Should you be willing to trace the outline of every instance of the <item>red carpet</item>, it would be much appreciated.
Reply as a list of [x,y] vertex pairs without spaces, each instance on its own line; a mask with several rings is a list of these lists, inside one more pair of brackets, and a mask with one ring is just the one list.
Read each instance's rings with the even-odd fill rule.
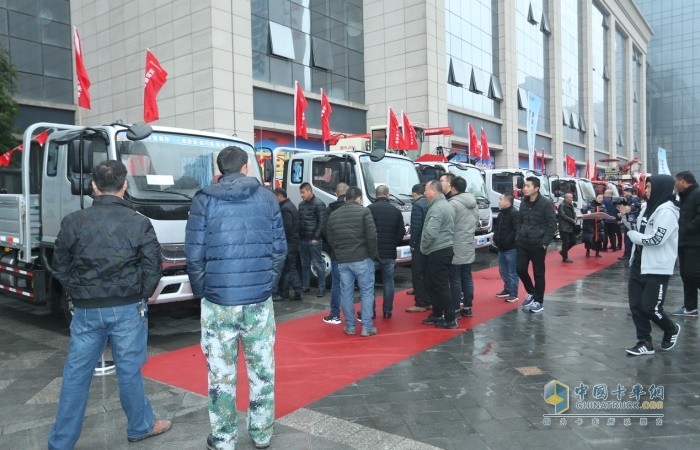
[[[438,344],[464,331],[464,327],[472,328],[518,307],[522,301],[508,303],[494,296],[503,286],[496,267],[474,272],[475,295],[473,319],[461,319],[458,330],[442,330],[419,323],[426,315],[422,313],[407,313],[403,310],[413,304],[413,298],[403,291],[395,293],[394,316],[388,320],[380,318],[374,321],[379,333],[366,339],[358,335],[362,327],[357,326],[358,336],[348,336],[343,333],[343,325],[325,324],[322,319],[326,312],[278,324],[275,350],[276,360],[276,417],[280,417],[316,401],[335,391],[404,359]],[[149,358],[142,372],[147,377],[205,395],[207,391],[206,363],[199,344]],[[604,258],[585,258],[583,246],[579,244],[569,253],[575,264],[563,264],[557,252],[550,252],[547,258],[547,293],[615,263],[622,252],[603,253]],[[240,354],[237,403],[240,410],[247,411],[248,385],[241,350]],[[381,297],[376,308],[381,312]]]

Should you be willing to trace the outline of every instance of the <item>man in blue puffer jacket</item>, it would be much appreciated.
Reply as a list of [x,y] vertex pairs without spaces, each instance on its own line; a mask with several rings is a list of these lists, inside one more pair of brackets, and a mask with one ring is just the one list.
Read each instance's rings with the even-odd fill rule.
[[280,209],[273,193],[263,188],[258,180],[247,176],[248,154],[238,147],[227,147],[218,155],[217,164],[223,176],[220,181],[197,192],[193,200],[186,229],[185,248],[188,273],[194,296],[201,298],[201,345],[208,362],[209,392],[209,414],[212,431],[207,440],[207,449],[234,448],[237,436],[236,386],[230,384],[236,377],[238,347],[240,341],[244,350],[250,385],[250,400],[248,414],[248,430],[257,448],[267,448],[272,437],[274,417],[274,357],[275,323],[271,294],[277,283],[286,258],[287,247]]

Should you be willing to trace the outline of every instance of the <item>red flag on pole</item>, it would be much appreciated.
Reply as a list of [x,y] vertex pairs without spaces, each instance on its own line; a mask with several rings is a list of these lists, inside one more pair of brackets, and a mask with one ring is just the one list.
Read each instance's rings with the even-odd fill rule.
[[305,110],[308,105],[307,101],[298,82],[295,80],[295,87],[296,85],[295,94],[295,136],[299,136],[308,139],[307,127],[305,115]]
[[330,140],[331,136],[330,117],[332,113],[332,108],[324,90],[321,88],[321,117],[322,139],[325,142]]
[[576,176],[576,159],[571,156],[567,154],[566,157],[566,174],[570,176]]
[[418,150],[418,145],[416,133],[415,129],[409,119],[407,115],[402,111],[403,133],[403,139],[405,146],[405,150]]
[[155,56],[147,49],[146,54],[145,79],[144,96],[144,122],[148,123],[159,119],[159,112],[156,98],[158,93],[167,80],[168,73],[164,70]]
[[591,180],[597,181],[598,179],[598,175],[597,162],[594,161],[593,173],[592,176]]
[[77,98],[79,107],[87,109],[91,109],[89,89],[91,85],[87,72],[84,65],[82,54],[82,49],[77,28],[74,26],[74,34],[73,38],[76,69],[77,81]]
[[586,162],[586,166],[585,177],[586,179],[590,179],[590,165],[588,159]]
[[399,125],[398,120],[393,111],[391,107],[389,107],[388,112],[388,122],[387,145],[387,149],[400,150],[404,150],[406,147],[403,137],[399,129]]
[[489,160],[491,159],[490,155],[489,148],[485,131],[482,126],[481,131],[481,157],[482,161],[484,159]]
[[547,172],[546,171],[545,152],[543,148],[541,158],[541,172],[543,173]]
[[470,156],[478,158],[482,157],[481,156],[481,151],[477,137],[473,126],[470,122],[468,125],[469,141],[469,146]]

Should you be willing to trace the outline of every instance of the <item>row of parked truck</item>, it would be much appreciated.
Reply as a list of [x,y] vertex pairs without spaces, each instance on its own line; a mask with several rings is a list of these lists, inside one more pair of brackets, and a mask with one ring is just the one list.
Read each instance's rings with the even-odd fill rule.
[[[189,300],[193,298],[186,271],[184,248],[185,227],[192,198],[198,189],[215,181],[219,175],[216,163],[217,154],[226,146],[235,145],[249,153],[249,174],[269,186],[285,187],[293,203],[300,203],[299,186],[306,181],[313,185],[315,194],[327,204],[335,200],[335,187],[340,181],[363,188],[365,206],[374,201],[374,189],[381,184],[389,186],[392,203],[403,213],[406,229],[404,241],[397,246],[397,264],[410,264],[411,251],[408,245],[412,187],[417,183],[435,179],[448,172],[464,177],[477,200],[480,218],[475,245],[480,248],[491,245],[493,218],[497,215],[498,195],[513,191],[518,199],[525,178],[535,176],[541,179],[542,194],[552,199],[554,205],[562,192],[574,191],[580,202],[589,202],[592,191],[586,181],[554,178],[551,187],[549,177],[536,171],[516,169],[483,170],[472,165],[450,161],[446,158],[414,161],[402,155],[386,152],[386,142],[376,137],[351,145],[337,145],[330,152],[306,151],[294,148],[277,148],[261,159],[263,151],[236,137],[221,134],[174,128],[139,125],[129,126],[119,123],[89,127],[51,123],[36,123],[24,131],[21,169],[0,171],[0,185],[6,193],[0,194],[0,246],[5,249],[0,259],[0,291],[57,312],[66,310],[62,286],[52,276],[51,262],[54,244],[63,217],[72,212],[92,205],[91,172],[93,165],[107,159],[123,161],[128,170],[126,198],[136,210],[151,220],[161,246],[163,261],[162,278],[150,301],[155,304]],[[39,144],[35,138],[45,132],[49,132],[46,141]]]

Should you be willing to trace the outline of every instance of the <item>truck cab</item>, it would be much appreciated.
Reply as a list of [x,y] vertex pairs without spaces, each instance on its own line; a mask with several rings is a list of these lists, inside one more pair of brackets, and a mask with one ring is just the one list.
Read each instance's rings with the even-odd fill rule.
[[[296,206],[302,201],[299,189],[302,183],[307,182],[311,184],[314,194],[327,205],[337,200],[335,189],[338,183],[344,182],[350,186],[356,186],[362,189],[363,193],[362,205],[367,206],[377,200],[374,196],[376,187],[386,185],[390,192],[390,201],[403,215],[406,231],[403,241],[397,248],[396,256],[397,264],[408,264],[411,260],[411,252],[409,244],[410,232],[410,216],[412,201],[412,187],[419,182],[418,176],[411,160],[403,156],[392,154],[386,154],[379,160],[372,153],[362,150],[347,150],[326,152],[287,147],[278,147],[273,151],[272,164],[276,181],[273,185],[280,185],[287,190],[288,197]],[[330,276],[330,258],[324,251],[323,256],[328,269],[326,273]],[[272,175],[268,174],[266,180]]]
[[493,238],[493,233],[492,229],[493,219],[490,207],[490,203],[486,195],[483,171],[472,164],[452,162],[446,160],[442,161],[423,161],[419,158],[414,162],[422,184],[431,180],[438,180],[445,173],[451,173],[464,178],[467,182],[467,192],[473,194],[476,198],[479,211],[479,223],[475,233],[475,248],[482,248],[490,246]]
[[592,184],[590,180],[584,178],[560,177],[554,175],[550,178],[551,186],[551,191],[555,200],[555,205],[558,207],[564,200],[564,195],[570,192],[573,196],[575,213],[579,217],[583,214],[582,210],[587,208],[595,198],[595,192]]
[[549,177],[545,174],[533,170],[525,169],[485,169],[485,186],[493,217],[495,219],[499,212],[498,203],[501,194],[510,193],[514,195],[514,208],[519,209],[520,203],[523,196],[522,189],[527,178],[534,176],[540,180],[540,194],[552,201],[553,199],[551,194]]
[[[31,125],[25,132],[22,174],[22,192],[0,195],[0,204],[10,205],[18,223],[12,226],[5,222],[0,223],[0,235],[5,235],[11,241],[2,243],[12,250],[6,254],[17,268],[29,269],[34,279],[30,282],[13,278],[5,281],[0,287],[20,289],[15,294],[33,303],[55,303],[62,294],[60,285],[52,279],[50,261],[63,216],[92,205],[91,172],[94,165],[104,160],[120,160],[127,168],[127,190],[124,197],[137,211],[150,219],[161,247],[163,262],[162,277],[149,303],[154,304],[194,299],[186,272],[184,249],[185,227],[193,196],[197,190],[216,181],[219,174],[215,159],[219,152],[229,146],[238,146],[249,154],[249,176],[263,179],[251,144],[227,135],[166,127],[151,127],[147,125],[127,126],[118,123],[92,127],[45,123]],[[49,131],[48,138],[41,147],[31,142],[37,130]]]

